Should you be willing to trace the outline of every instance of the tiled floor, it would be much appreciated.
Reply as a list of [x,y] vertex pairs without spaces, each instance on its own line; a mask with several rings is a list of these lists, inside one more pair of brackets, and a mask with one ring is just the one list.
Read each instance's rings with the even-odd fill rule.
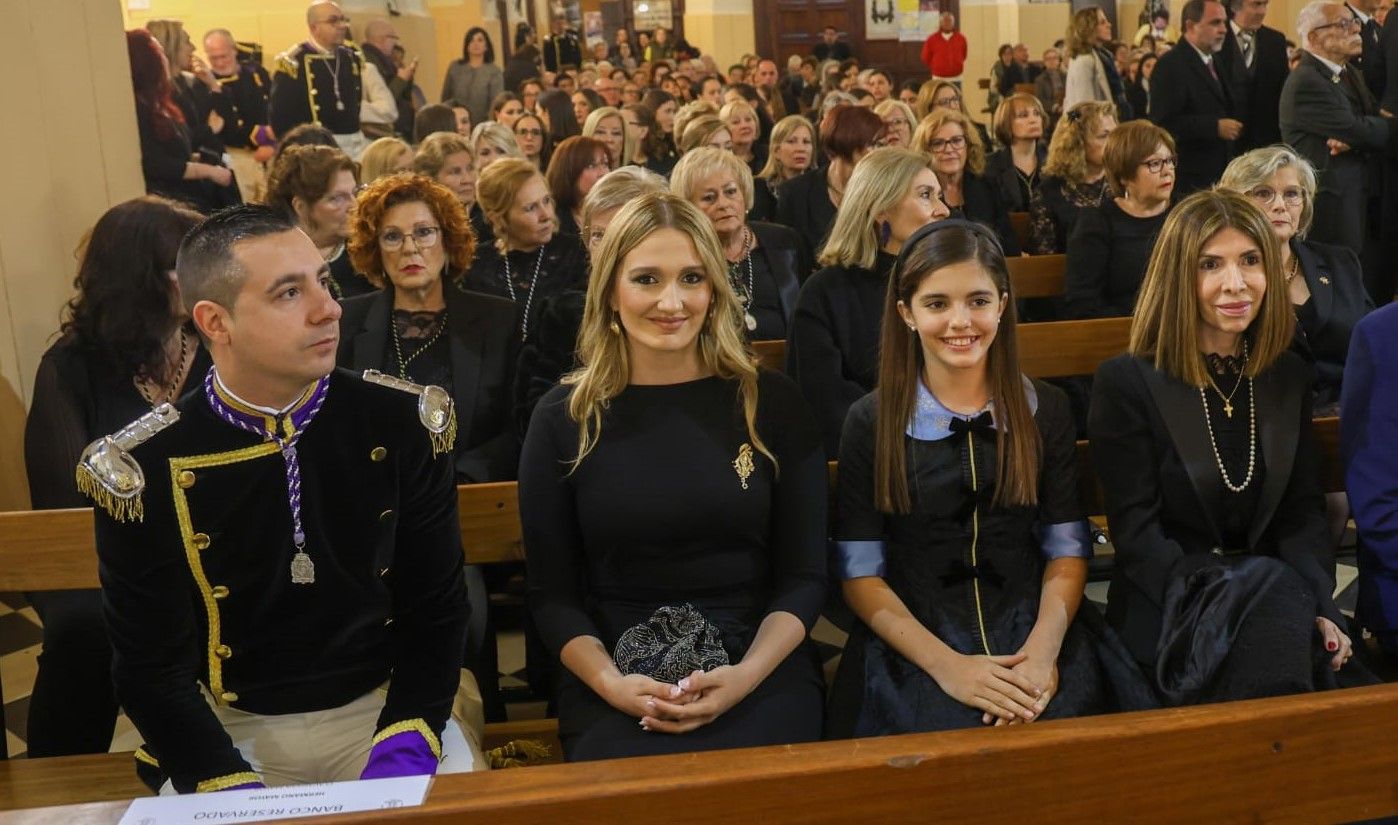
[[[37,658],[40,648],[40,623],[34,612],[18,594],[0,594],[0,680],[3,686],[5,734],[11,758],[25,753],[25,735],[29,698],[37,667]],[[499,635],[499,669],[511,719],[539,718],[544,712],[544,704],[527,695],[524,677],[524,635],[520,630],[504,630]],[[832,669],[845,639],[845,633],[823,619],[816,626],[813,635],[828,669]],[[1344,612],[1351,615],[1354,608],[1357,572],[1352,556],[1338,565],[1337,601]],[[1107,586],[1105,582],[1092,582],[1087,587],[1088,599],[1101,608],[1105,603]],[[124,717],[118,723],[117,736],[130,728]]]

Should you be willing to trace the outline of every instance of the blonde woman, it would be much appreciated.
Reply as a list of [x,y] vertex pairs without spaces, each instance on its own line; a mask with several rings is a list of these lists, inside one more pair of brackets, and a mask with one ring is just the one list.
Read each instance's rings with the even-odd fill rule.
[[477,124],[473,129],[471,135],[471,143],[475,151],[477,163],[477,173],[482,172],[492,163],[502,157],[524,158],[524,154],[520,149],[517,141],[511,129],[503,124],[495,121],[486,121]]
[[754,171],[760,170],[766,161],[765,148],[757,146],[760,136],[760,123],[755,109],[745,100],[738,99],[725,104],[720,110],[719,117],[728,128],[732,139],[732,152]]
[[[1088,6],[1077,11],[1073,17],[1065,39],[1068,62],[1063,108],[1067,111],[1083,101],[1115,102],[1110,78],[1116,75],[1114,58],[1105,48],[1112,38],[1112,24],[1102,9],[1096,6]],[[1121,86],[1119,76],[1115,82]]]
[[947,80],[931,79],[923,83],[919,90],[913,108],[919,122],[938,109],[951,109],[959,112],[974,124],[983,146],[989,147],[992,143],[990,134],[983,124],[973,118],[958,85]]
[[1084,210],[1097,207],[1109,191],[1104,157],[1107,139],[1117,125],[1115,105],[1105,102],[1083,102],[1073,107],[1054,129],[1040,183],[1040,198],[1030,206],[1031,230],[1031,255],[1063,253],[1080,213]]
[[787,347],[787,369],[814,408],[824,435],[827,455],[836,459],[845,418],[850,406],[874,388],[877,379],[880,328],[889,274],[905,240],[922,226],[946,218],[950,212],[942,201],[940,183],[926,155],[904,148],[885,147],[873,150],[855,168],[819,263],[823,267],[803,285]]
[[731,132],[720,117],[705,115],[687,123],[679,144],[681,156],[688,152],[701,147],[713,147],[731,151],[733,146]]
[[790,115],[778,121],[772,130],[766,164],[756,176],[754,201],[749,213],[749,219],[771,221],[776,217],[776,191],[781,184],[798,176],[810,168],[815,156],[815,130],[809,119],[801,115]]
[[583,136],[593,138],[601,142],[606,146],[610,161],[611,168],[615,169],[630,163],[635,150],[634,143],[622,112],[614,107],[607,106],[596,109],[587,117],[582,130]]
[[874,112],[882,118],[886,126],[884,146],[911,146],[912,133],[918,121],[909,105],[898,100],[889,98],[875,105]]
[[676,111],[673,117],[673,139],[677,147],[688,124],[704,116],[718,116],[720,111],[718,106],[708,100],[696,100],[685,104]]
[[411,147],[399,138],[391,137],[382,137],[369,144],[360,160],[360,179],[363,185],[367,185],[382,177],[412,169],[413,155]]
[[476,183],[478,176],[475,153],[468,138],[451,132],[438,132],[430,135],[421,142],[413,159],[413,170],[432,178],[452,191],[468,211],[478,248],[489,247],[494,240],[494,234],[476,199]]
[[1043,138],[1047,125],[1047,114],[1037,96],[1025,93],[1012,93],[1001,101],[995,113],[993,125],[1000,148],[987,159],[985,177],[994,185],[1001,200],[1010,211],[1027,213],[1032,202],[1038,199],[1040,170],[1047,157]]
[[678,196],[658,192],[631,201],[613,220],[595,257],[578,344],[580,367],[539,402],[525,441],[519,483],[531,608],[544,642],[564,667],[556,699],[565,759],[575,761],[811,741],[820,738],[823,692],[820,670],[805,639],[824,599],[825,468],[816,425],[794,385],[782,375],[756,367],[742,336],[742,308],[728,281],[717,237],[704,213]]
[[986,225],[996,232],[1006,255],[1019,255],[1021,251],[1009,219],[1009,209],[997,189],[985,175],[986,149],[967,116],[951,109],[939,109],[934,111],[919,124],[913,139],[913,148],[928,156],[941,184],[943,198],[953,217],[963,217]]

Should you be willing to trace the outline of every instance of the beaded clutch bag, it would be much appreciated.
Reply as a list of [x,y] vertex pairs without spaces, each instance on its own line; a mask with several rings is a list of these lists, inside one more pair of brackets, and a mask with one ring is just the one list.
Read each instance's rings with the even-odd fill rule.
[[730,663],[726,649],[722,646],[720,630],[691,604],[661,606],[644,622],[634,626],[623,633],[616,644],[613,659],[622,674],[638,673],[666,683],[676,683],[696,670],[707,671]]

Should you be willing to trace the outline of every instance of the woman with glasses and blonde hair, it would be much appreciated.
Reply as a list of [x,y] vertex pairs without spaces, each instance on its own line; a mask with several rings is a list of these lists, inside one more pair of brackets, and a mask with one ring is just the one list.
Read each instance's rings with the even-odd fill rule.
[[1106,615],[1169,706],[1303,692],[1370,681],[1352,656],[1346,622],[1333,601],[1334,560],[1320,484],[1319,452],[1311,424],[1310,366],[1290,350],[1295,324],[1273,226],[1254,202],[1233,192],[1214,191],[1192,194],[1173,209],[1162,230],[1132,317],[1128,352],[1104,363],[1097,371],[1088,426],[1092,455],[1102,487],[1117,556]]
[[882,118],[886,126],[884,145],[908,147],[912,142],[912,134],[917,122],[911,106],[896,99],[889,98],[875,105],[874,112]]
[[289,146],[280,153],[269,172],[264,203],[291,217],[316,245],[330,267],[332,293],[339,300],[373,291],[374,287],[367,279],[356,273],[346,249],[351,216],[358,187],[356,164],[341,149],[316,145]]
[[502,158],[485,170],[478,181],[478,195],[483,212],[496,238],[492,248],[481,250],[466,277],[465,288],[510,299],[518,308],[517,337],[526,343],[533,333],[542,304],[551,296],[565,290],[582,288],[587,276],[586,264],[577,237],[559,233],[554,200],[547,181],[532,164],[522,158]]
[[824,600],[825,471],[817,427],[794,385],[784,375],[757,368],[743,337],[742,307],[728,280],[717,236],[703,212],[678,196],[660,192],[633,200],[612,219],[594,261],[578,348],[581,366],[541,400],[530,424],[520,467],[520,499],[532,613],[546,644],[564,666],[558,697],[560,740],[569,761],[803,742],[820,738],[823,685],[819,666],[806,638]]
[[1374,308],[1363,283],[1361,266],[1355,252],[1345,247],[1304,240],[1313,218],[1317,177],[1310,163],[1283,144],[1252,150],[1230,162],[1217,186],[1247,196],[1265,212],[1277,238],[1288,298],[1298,320],[1293,350],[1311,362],[1315,370],[1314,399],[1317,415],[1337,415],[1345,363],[1353,330],[1361,318]]
[[941,197],[941,186],[927,157],[906,148],[884,147],[875,150],[862,160],[850,179],[845,202],[833,226],[819,261],[823,268],[806,281],[799,296],[787,348],[787,369],[816,413],[829,459],[838,457],[840,438],[849,407],[875,387],[877,381],[879,341],[889,274],[904,242],[924,225],[947,218],[950,213]]
[[1001,147],[986,160],[985,176],[996,188],[1001,201],[1011,212],[1027,212],[1039,197],[1040,171],[1047,158],[1043,138],[1047,123],[1047,114],[1036,96],[1025,93],[1012,93],[1001,101],[994,115],[994,131]]
[[1064,311],[1070,320],[1131,315],[1158,235],[1170,212],[1176,165],[1175,144],[1169,133],[1148,121],[1136,120],[1119,126],[1108,136],[1103,160],[1113,197],[1105,198],[1097,208],[1083,210],[1068,240],[1064,302]]
[[798,176],[810,168],[815,156],[814,127],[806,117],[799,115],[790,115],[778,121],[773,128],[766,163],[755,177],[754,201],[749,212],[749,220],[771,221],[775,219],[777,207],[776,193],[781,184]]
[[1007,255],[1019,255],[1021,250],[1009,219],[1009,210],[996,187],[985,176],[986,150],[968,118],[956,110],[938,109],[923,119],[914,134],[912,148],[928,156],[941,185],[943,200],[951,211],[951,216],[980,222],[996,232]]
[[1017,352],[1016,313],[1006,261],[993,231],[979,223],[951,219],[919,228],[901,249],[883,305],[878,387],[850,408],[841,441],[834,559],[846,601],[857,617],[832,687],[828,736],[857,737],[1017,723],[1154,707],[1156,702],[1129,655],[1090,605],[1081,610],[1091,535],[1077,495],[1075,431],[1068,401],[1060,390],[1022,375]]
[[1036,255],[1063,253],[1081,212],[1098,206],[1109,191],[1104,158],[1108,137],[1117,125],[1114,105],[1106,102],[1083,102],[1072,108],[1054,130],[1042,171],[1039,188],[1040,199],[1030,204],[1031,242],[1029,252]]
[[698,206],[710,220],[721,244],[731,284],[742,305],[746,335],[752,340],[786,339],[796,303],[800,282],[810,270],[801,240],[794,230],[775,224],[747,220],[746,216],[753,198],[754,182],[747,165],[733,153],[711,147],[703,147],[683,154],[671,175],[670,190]]
[[976,120],[967,107],[959,86],[951,81],[938,79],[931,79],[924,82],[920,88],[913,108],[919,123],[937,109],[947,109],[959,112],[974,126],[981,140],[982,146],[987,147],[992,145],[991,136],[983,124]]

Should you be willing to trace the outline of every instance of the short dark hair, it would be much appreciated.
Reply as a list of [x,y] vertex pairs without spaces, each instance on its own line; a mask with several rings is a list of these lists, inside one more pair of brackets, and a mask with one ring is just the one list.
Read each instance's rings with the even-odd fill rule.
[[292,218],[277,209],[261,204],[244,204],[219,210],[192,228],[183,238],[178,251],[175,264],[183,305],[188,312],[200,301],[209,300],[231,310],[242,284],[245,274],[234,250],[236,244],[245,240],[292,231],[297,228]]
[[430,104],[418,110],[414,120],[414,143],[420,143],[427,137],[436,132],[447,132],[456,133],[456,116],[451,106],[444,104]]
[[488,32],[483,28],[477,26],[469,29],[463,37],[461,62],[465,63],[469,62],[469,51],[468,47],[471,40],[477,33],[481,34],[485,40],[486,48],[483,57],[484,62],[488,64],[494,63],[495,55],[494,57],[493,43]]
[[840,105],[830,110],[820,124],[819,143],[829,157],[852,161],[857,153],[872,148],[878,139],[885,133],[886,127],[882,119],[870,109],[858,106]]
[[1170,14],[1168,9],[1161,7],[1152,13],[1150,19],[1152,20],[1163,19],[1168,22],[1170,18]]
[[1181,24],[1185,27],[1192,23],[1199,23],[1203,18],[1205,5],[1209,2],[1216,2],[1219,0],[1189,0],[1183,6],[1181,14]]

